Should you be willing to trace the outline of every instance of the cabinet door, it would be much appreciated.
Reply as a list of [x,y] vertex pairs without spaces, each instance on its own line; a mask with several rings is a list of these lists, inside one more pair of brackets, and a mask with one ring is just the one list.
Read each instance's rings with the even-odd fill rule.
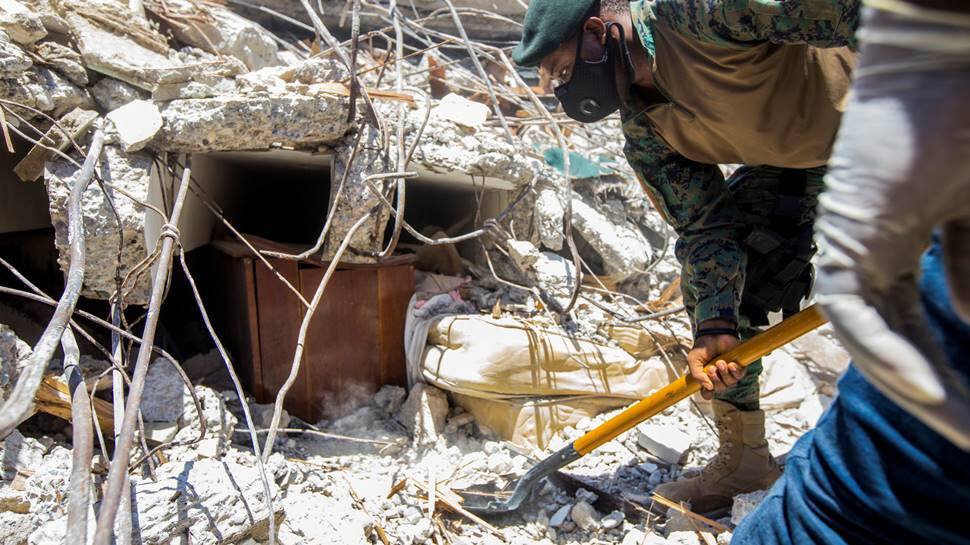
[[[288,376],[296,345],[296,340],[303,315],[303,305],[295,294],[261,261],[254,261],[258,314],[260,349],[259,373],[261,386],[252,393],[260,403],[274,402],[278,391]],[[269,260],[274,268],[293,285],[299,289],[300,280],[297,262],[285,260]],[[302,418],[302,406],[292,388],[285,401],[284,406],[289,412]]]
[[[303,397],[307,403],[307,412],[313,415],[312,423],[323,418],[330,419],[338,418],[367,403],[382,384],[380,323],[381,313],[377,289],[378,269],[336,270],[309,325],[304,363],[307,380],[294,388],[303,388]],[[301,282],[306,299],[310,299],[324,274],[323,268],[312,267],[301,269]]]

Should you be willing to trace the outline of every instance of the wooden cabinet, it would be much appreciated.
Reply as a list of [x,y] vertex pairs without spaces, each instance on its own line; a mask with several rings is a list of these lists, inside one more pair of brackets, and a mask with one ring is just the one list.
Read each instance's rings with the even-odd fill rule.
[[[335,271],[309,324],[303,359],[295,382],[287,395],[284,406],[292,414],[308,422],[338,418],[365,404],[383,384],[405,385],[404,325],[407,305],[414,291],[414,271],[411,258],[399,257],[377,265],[343,265]],[[247,388],[261,404],[272,402],[289,375],[299,332],[307,308],[296,295],[278,276],[240,244],[219,242],[193,252],[196,270],[204,269],[203,297],[217,331],[233,357],[234,363]],[[272,266],[310,302],[326,270],[327,263],[268,259]]]

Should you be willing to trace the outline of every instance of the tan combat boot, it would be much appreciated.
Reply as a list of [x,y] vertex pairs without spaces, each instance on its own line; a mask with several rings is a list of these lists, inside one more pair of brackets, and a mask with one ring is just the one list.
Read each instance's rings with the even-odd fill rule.
[[765,436],[765,416],[763,411],[740,411],[725,401],[714,400],[713,405],[720,443],[717,455],[709,462],[698,476],[660,485],[655,489],[656,493],[676,502],[689,502],[692,510],[698,513],[713,513],[718,516],[731,507],[736,494],[769,488],[781,474],[777,464],[770,454]]

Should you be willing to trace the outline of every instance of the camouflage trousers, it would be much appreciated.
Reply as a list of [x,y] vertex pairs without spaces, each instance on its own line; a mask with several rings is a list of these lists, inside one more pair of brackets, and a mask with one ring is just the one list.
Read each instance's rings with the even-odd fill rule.
[[[770,228],[779,220],[774,214],[779,194],[783,191],[781,187],[782,169],[777,167],[760,166],[750,167],[745,166],[740,168],[727,179],[726,183],[735,205],[741,212],[747,225],[752,228],[761,226]],[[759,376],[764,368],[760,359],[746,367],[746,373],[740,382],[723,393],[716,394],[715,398],[729,403],[741,410],[759,410]],[[823,187],[824,167],[805,169],[806,179],[804,195],[799,198],[798,208],[791,220],[801,224],[814,221],[816,216],[817,198]],[[759,329],[750,326],[748,319],[742,314],[738,328],[742,339],[747,339],[757,334]],[[697,299],[686,281],[682,284],[686,308],[692,316]]]

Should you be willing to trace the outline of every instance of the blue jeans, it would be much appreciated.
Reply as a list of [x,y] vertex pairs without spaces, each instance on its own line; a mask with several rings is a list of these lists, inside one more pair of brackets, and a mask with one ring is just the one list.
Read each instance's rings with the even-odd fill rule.
[[[787,459],[785,471],[760,506],[742,521],[735,533],[731,545],[820,544],[926,544],[942,545],[970,543],[970,456],[888,400],[851,367],[839,382],[839,395],[815,427],[795,444]],[[923,274],[920,285],[925,312],[953,367],[970,381],[970,326],[959,319],[950,306],[939,245],[935,245],[923,258]]]

